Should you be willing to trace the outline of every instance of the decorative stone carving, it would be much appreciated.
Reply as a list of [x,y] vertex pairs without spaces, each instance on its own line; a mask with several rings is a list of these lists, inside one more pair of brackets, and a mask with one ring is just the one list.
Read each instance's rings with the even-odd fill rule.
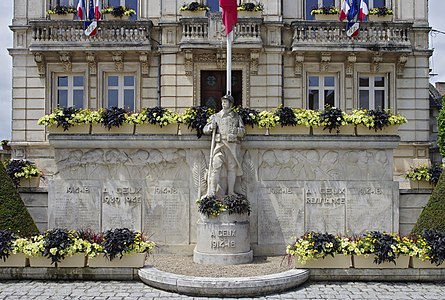
[[60,52],[59,54],[59,58],[60,62],[64,65],[65,71],[70,72],[72,69],[71,55],[67,52]]
[[250,54],[250,68],[251,74],[255,75],[258,74],[259,55],[259,51],[252,51]]
[[404,72],[405,66],[408,60],[408,56],[404,54],[400,56],[397,63],[397,75],[398,77],[402,77]]
[[115,70],[118,71],[122,71],[123,69],[123,53],[121,52],[113,52],[112,54],[112,58],[115,64]]
[[45,59],[42,53],[41,52],[37,52],[35,53],[34,54],[34,60],[37,64],[38,70],[38,72],[41,78],[44,78],[46,75],[46,66]]
[[242,175],[241,182],[241,193],[247,196],[248,192],[252,192],[254,186],[253,182],[256,181],[256,169],[251,157],[250,151],[246,151],[243,158],[242,163],[243,177]]
[[304,53],[296,53],[295,56],[295,70],[294,72],[297,77],[301,77],[303,73],[303,69],[304,57]]
[[186,50],[185,53],[185,72],[186,76],[191,76],[193,73],[193,52],[189,50]]
[[378,73],[380,69],[380,64],[383,60],[382,54],[381,53],[377,53],[373,56],[371,66],[371,72]]
[[346,76],[351,77],[353,76],[354,72],[354,65],[356,62],[357,58],[355,54],[354,53],[350,53],[347,59],[346,74]]
[[89,71],[91,75],[96,75],[97,73],[97,66],[96,57],[94,53],[92,52],[87,52],[86,55],[86,60],[88,63]]
[[149,57],[148,52],[140,52],[139,57],[139,61],[141,65],[141,71],[142,75],[149,75]]
[[207,180],[206,176],[207,172],[207,165],[203,151],[199,151],[199,153],[198,157],[196,157],[194,162],[192,166],[192,172],[194,188],[198,191],[198,198],[200,198],[204,195],[207,190]]
[[222,49],[218,49],[216,55],[216,57],[217,69],[221,69],[225,68],[226,58],[226,54]]
[[321,53],[321,59],[320,68],[320,72],[323,72],[328,70],[328,67],[330,63],[331,59],[331,54],[329,53]]
[[209,62],[214,63],[217,58],[217,57],[216,53],[204,53],[197,55],[194,59],[195,61],[200,62],[205,62],[205,63]]

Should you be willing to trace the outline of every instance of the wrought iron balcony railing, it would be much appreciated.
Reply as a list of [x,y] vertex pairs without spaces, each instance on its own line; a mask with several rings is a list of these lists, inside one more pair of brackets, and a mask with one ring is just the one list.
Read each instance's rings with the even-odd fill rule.
[[84,23],[80,21],[61,21],[35,20],[29,22],[32,29],[32,41],[30,47],[32,51],[51,51],[77,49],[88,46],[90,50],[117,49],[124,47],[128,49],[149,51],[151,48],[150,29],[152,26],[152,21],[102,21],[98,23],[98,31],[96,35],[89,37],[84,34]]
[[360,33],[358,37],[352,38],[347,36],[346,31],[346,24],[336,21],[332,22],[310,21],[292,21],[293,35],[292,51],[334,50],[362,49],[379,51],[379,50],[406,51],[412,48],[411,38],[412,30],[412,23],[405,22],[377,23],[378,22],[371,23],[365,22],[360,24]]

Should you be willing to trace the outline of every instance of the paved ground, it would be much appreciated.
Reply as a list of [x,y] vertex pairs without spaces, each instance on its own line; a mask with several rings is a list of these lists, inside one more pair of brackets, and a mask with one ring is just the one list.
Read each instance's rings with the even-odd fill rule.
[[[0,281],[0,300],[7,300],[22,299],[26,300],[61,299],[83,299],[88,300],[93,299],[124,300],[153,299],[218,299],[216,298],[196,298],[179,295],[158,290],[139,282],[107,282],[73,281],[69,282],[39,281]],[[440,284],[434,283],[391,283],[327,282],[323,283],[310,283],[294,290],[279,294],[256,298],[257,299],[360,299],[390,299],[394,300],[407,299],[432,299],[436,300],[445,299],[445,283]]]

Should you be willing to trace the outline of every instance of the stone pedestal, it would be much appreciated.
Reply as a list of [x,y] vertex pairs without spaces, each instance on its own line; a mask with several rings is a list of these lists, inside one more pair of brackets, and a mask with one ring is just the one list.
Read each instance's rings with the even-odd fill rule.
[[207,217],[202,214],[197,223],[197,243],[194,252],[194,262],[202,264],[229,265],[248,263],[253,260],[253,252],[250,248],[250,228],[247,214],[230,214],[224,212],[216,217]]

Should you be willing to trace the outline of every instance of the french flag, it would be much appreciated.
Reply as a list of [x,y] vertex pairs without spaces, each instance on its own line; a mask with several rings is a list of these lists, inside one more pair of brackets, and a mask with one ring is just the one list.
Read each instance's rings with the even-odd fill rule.
[[237,23],[238,20],[237,15],[237,1],[235,0],[219,0],[219,4],[222,9],[222,20],[225,27],[226,35],[228,36],[231,31],[233,30],[233,26]]
[[357,18],[359,21],[363,21],[366,16],[367,16],[369,12],[368,7],[364,0],[361,0],[359,13],[358,14]]
[[341,10],[339,18],[340,21],[344,21],[347,18],[349,10],[350,10],[350,6],[349,5],[348,0],[344,0]]
[[82,20],[86,19],[86,13],[85,4],[84,0],[80,0],[78,1],[77,10],[77,16]]
[[96,20],[100,20],[101,16],[101,0],[96,0],[94,11],[94,13]]

